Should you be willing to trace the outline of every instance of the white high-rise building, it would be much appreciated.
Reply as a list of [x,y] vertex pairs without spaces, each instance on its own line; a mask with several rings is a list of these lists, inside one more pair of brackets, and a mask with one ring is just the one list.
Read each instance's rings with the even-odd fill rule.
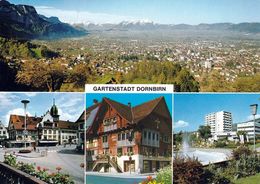
[[216,112],[208,114],[205,117],[205,125],[207,125],[211,127],[211,131],[212,135],[221,133],[228,132],[232,131],[232,114],[230,112],[222,111],[218,111],[220,112]]

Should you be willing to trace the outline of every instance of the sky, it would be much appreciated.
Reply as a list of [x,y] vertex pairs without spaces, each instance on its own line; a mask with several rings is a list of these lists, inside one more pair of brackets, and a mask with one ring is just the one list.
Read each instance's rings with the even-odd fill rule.
[[112,100],[122,103],[126,105],[130,102],[132,107],[136,106],[149,101],[160,97],[163,96],[165,97],[165,100],[168,107],[170,113],[172,114],[172,94],[125,94],[119,93],[113,94],[109,93],[105,94],[89,93],[87,93],[86,96],[86,107],[93,105],[93,100],[95,99],[101,102],[104,97],[109,98]]
[[167,24],[179,24],[183,23],[188,24],[213,23],[226,22],[236,23],[247,22],[260,22],[260,16],[259,12],[260,6],[260,0],[216,0],[218,1],[210,0],[39,0],[8,0],[15,4],[26,4],[35,6],[38,12],[47,16],[58,16],[63,22],[72,23],[95,23],[99,24],[106,23],[118,23],[124,21],[135,21],[139,20],[146,21],[152,21],[156,23]]
[[248,94],[235,93],[231,94],[174,94],[174,132],[185,131],[192,131],[197,130],[200,125],[204,125],[204,119],[205,115],[212,112],[216,112],[224,110],[232,113],[233,123],[236,123],[246,121],[252,119],[250,108],[250,104],[258,104],[258,113],[255,118],[260,117],[260,93],[256,94]]
[[76,121],[82,113],[84,109],[84,93],[0,93],[0,119],[3,124],[7,126],[9,121],[10,114],[24,115],[24,107],[20,100],[29,99],[30,101],[27,110],[27,114],[34,116],[35,114],[39,117],[45,114],[52,107],[53,103],[53,99],[55,99],[55,103],[58,108],[59,113],[60,117],[60,120],[65,120]]

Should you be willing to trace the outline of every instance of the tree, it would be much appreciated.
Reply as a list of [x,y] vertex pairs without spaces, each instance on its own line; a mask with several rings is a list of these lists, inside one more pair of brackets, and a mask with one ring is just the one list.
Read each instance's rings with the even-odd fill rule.
[[115,78],[115,79],[118,84],[122,84],[123,82],[123,73],[121,72],[117,72]]
[[16,77],[16,79],[19,83],[27,85],[27,86],[31,86],[40,90],[51,91],[55,91],[59,90],[64,81],[66,77],[66,70],[65,66],[58,60],[56,59],[48,62],[38,61],[33,60],[25,62],[22,66]]
[[74,87],[79,88],[84,88],[85,84],[91,82],[93,77],[91,69],[88,65],[84,64],[79,64],[75,66],[70,73],[68,79],[69,82],[73,84]]
[[220,75],[219,71],[215,70],[208,74],[210,75],[203,76],[203,78],[200,84],[201,84],[201,89],[202,91],[213,92],[219,92],[219,91],[223,92],[228,91],[233,91],[232,84],[231,82],[226,81],[225,77],[221,75]]
[[179,73],[177,79],[177,85],[181,86],[180,87],[180,91],[190,92],[195,91],[199,91],[199,84],[190,73],[190,72],[185,69],[182,69]]
[[237,78],[233,85],[235,89],[235,91],[239,92],[243,91],[244,92],[251,92],[260,91],[260,74],[256,74],[255,76],[246,77],[248,76],[239,77]]
[[200,126],[198,130],[200,137],[206,141],[206,140],[212,136],[211,133],[210,126]]
[[246,131],[239,131],[237,132],[237,136],[238,136],[241,143],[244,143],[246,139],[247,133]]
[[178,64],[172,62],[164,61],[165,62],[151,61],[147,62],[147,61],[137,63],[134,68],[127,74],[124,77],[124,83],[136,83],[141,81],[143,83],[151,84],[155,83],[172,84],[177,85],[177,91],[188,92],[195,91],[199,91],[199,84],[195,79],[191,73],[185,69],[184,69]]
[[183,132],[181,131],[178,133],[174,134],[174,140],[173,140],[176,145],[183,143],[182,142],[183,136]]

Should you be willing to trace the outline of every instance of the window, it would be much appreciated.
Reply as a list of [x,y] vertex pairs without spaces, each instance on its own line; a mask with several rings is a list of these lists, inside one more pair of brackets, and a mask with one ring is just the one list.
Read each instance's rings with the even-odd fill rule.
[[128,153],[129,153],[133,152],[133,148],[132,147],[128,147],[127,149]]
[[155,133],[152,133],[152,139],[155,140]]
[[148,132],[148,139],[151,139],[151,132]]
[[118,148],[117,150],[117,154],[120,155],[122,155],[122,148]]
[[103,136],[102,140],[103,138],[103,143],[106,143],[107,141],[107,136]]
[[159,136],[157,132],[156,136],[156,140],[159,141]]
[[52,132],[52,130],[49,130],[49,134],[53,133]]
[[145,131],[144,131],[144,138],[145,140],[147,136],[147,132]]
[[127,132],[126,134],[126,138],[128,141],[129,137],[129,132]]
[[118,141],[121,141],[121,133],[119,133],[118,136]]
[[125,140],[125,133],[122,133],[122,140]]
[[3,134],[6,134],[6,131],[3,131]]
[[80,129],[84,129],[84,124],[80,124]]
[[44,134],[47,134],[47,130],[44,130]]

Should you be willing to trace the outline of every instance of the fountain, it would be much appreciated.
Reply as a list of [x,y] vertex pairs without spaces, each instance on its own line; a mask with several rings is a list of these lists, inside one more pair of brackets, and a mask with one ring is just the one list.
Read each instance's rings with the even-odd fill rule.
[[179,154],[183,157],[197,158],[203,165],[207,165],[210,163],[216,163],[221,162],[227,160],[229,154],[216,149],[208,149],[194,148],[190,147],[189,142],[189,134],[184,132],[182,142],[182,148],[180,152],[179,150]]

